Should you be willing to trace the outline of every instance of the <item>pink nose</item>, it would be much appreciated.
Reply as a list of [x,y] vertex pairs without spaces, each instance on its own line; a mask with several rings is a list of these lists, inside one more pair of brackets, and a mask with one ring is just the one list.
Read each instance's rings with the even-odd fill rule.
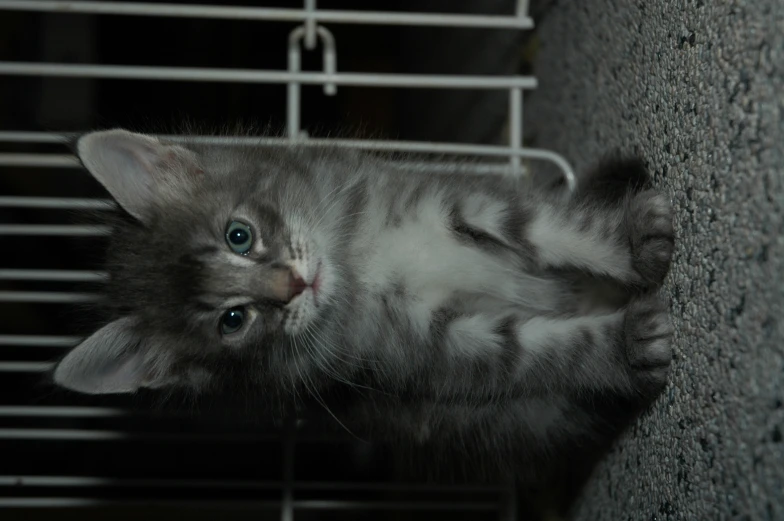
[[302,278],[296,270],[292,269],[290,274],[289,287],[289,302],[306,290],[309,286]]

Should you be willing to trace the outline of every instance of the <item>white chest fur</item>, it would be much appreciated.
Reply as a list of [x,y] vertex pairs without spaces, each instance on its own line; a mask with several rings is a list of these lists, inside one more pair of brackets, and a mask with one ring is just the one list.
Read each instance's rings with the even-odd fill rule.
[[440,308],[457,294],[483,296],[514,302],[521,289],[515,275],[514,264],[507,258],[493,254],[461,241],[450,228],[448,216],[440,200],[434,197],[423,201],[402,220],[394,225],[389,225],[381,220],[368,222],[360,242],[362,253],[363,267],[360,273],[360,282],[363,287],[375,292],[388,291],[396,286],[401,286],[409,297],[417,315],[429,317],[429,312]]

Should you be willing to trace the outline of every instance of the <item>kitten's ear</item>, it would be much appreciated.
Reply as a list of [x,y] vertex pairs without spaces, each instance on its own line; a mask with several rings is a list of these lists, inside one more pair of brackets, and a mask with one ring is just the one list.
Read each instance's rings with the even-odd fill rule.
[[143,352],[139,348],[139,339],[133,328],[133,319],[126,317],[107,324],[89,337],[65,356],[54,370],[54,382],[58,385],[70,390],[86,394],[111,394],[136,392],[140,387],[158,388],[166,385],[165,377],[151,377],[151,373],[145,368]]
[[196,156],[192,151],[180,146],[165,144],[153,137],[118,129],[90,133],[83,136],[77,141],[77,153],[85,167],[110,193],[124,209],[142,222],[147,221],[156,205],[176,196],[187,190],[188,182],[201,171],[198,165]]

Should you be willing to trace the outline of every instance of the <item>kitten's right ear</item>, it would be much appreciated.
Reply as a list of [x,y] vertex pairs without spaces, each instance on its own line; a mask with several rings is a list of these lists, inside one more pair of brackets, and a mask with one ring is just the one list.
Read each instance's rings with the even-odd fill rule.
[[188,183],[196,173],[201,172],[194,153],[183,147],[166,144],[153,137],[118,129],[90,133],[83,136],[77,141],[77,153],[85,167],[110,193],[123,208],[142,222],[148,221],[156,206],[187,191]]
[[140,349],[138,337],[134,329],[133,318],[126,317],[114,321],[101,328],[68,353],[54,370],[54,383],[69,390],[87,394],[110,394],[135,392],[141,387],[158,387],[164,385],[163,379],[152,379],[144,364],[144,355]]

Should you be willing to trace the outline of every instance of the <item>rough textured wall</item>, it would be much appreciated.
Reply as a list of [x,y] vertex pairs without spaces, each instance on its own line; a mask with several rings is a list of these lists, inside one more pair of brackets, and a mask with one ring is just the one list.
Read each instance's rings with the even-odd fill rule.
[[563,0],[549,3],[537,30],[542,42],[535,63],[541,86],[526,105],[527,132],[536,136],[536,144],[563,152],[579,168],[585,168],[609,150],[638,151],[648,160],[658,186],[672,197],[676,210],[679,243],[667,290],[671,296],[676,330],[676,357],[669,387],[659,401],[621,440],[597,469],[577,505],[574,518],[588,521],[663,520],[784,520],[784,280],[784,130],[784,3],[779,0],[651,0]]

